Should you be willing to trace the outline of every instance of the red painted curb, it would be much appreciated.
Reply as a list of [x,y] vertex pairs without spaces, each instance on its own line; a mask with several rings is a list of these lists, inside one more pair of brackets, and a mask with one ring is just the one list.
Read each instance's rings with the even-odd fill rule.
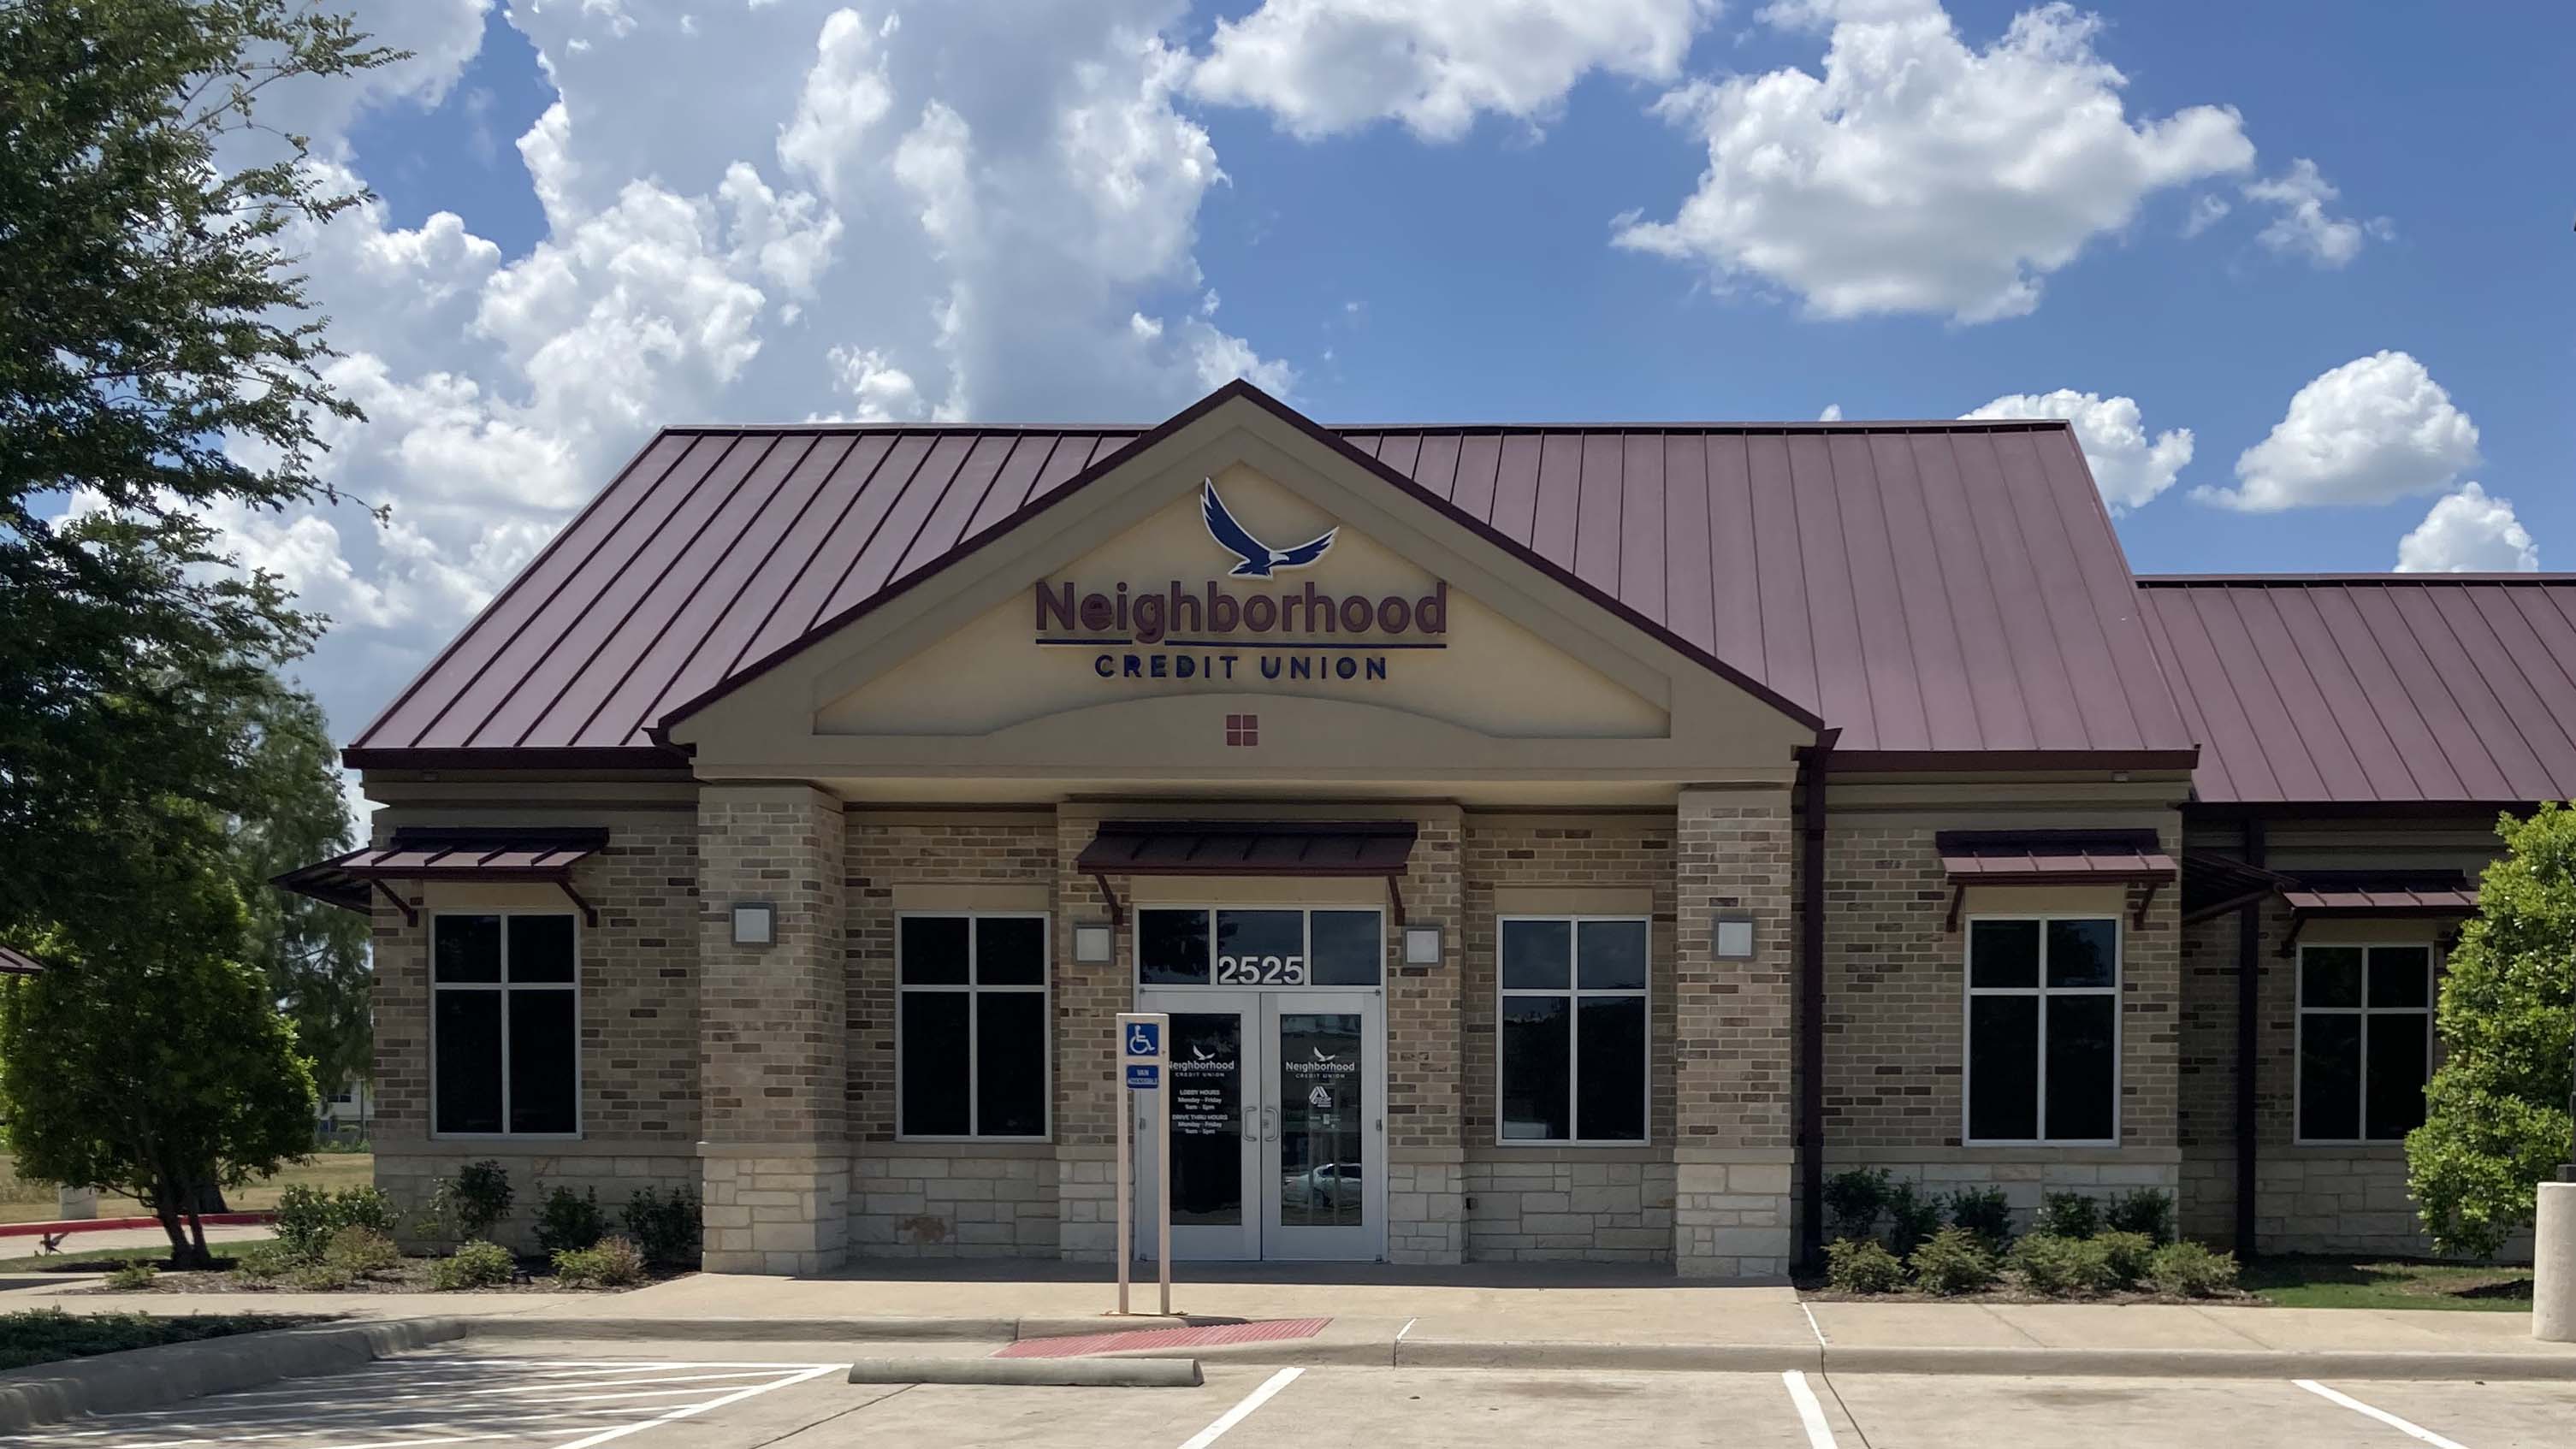
[[[110,1219],[68,1220],[45,1222],[0,1224],[0,1238],[71,1234],[89,1231],[145,1229],[161,1227],[160,1219],[153,1217],[127,1217]],[[277,1216],[273,1211],[202,1214],[198,1220],[206,1226],[272,1224]]]

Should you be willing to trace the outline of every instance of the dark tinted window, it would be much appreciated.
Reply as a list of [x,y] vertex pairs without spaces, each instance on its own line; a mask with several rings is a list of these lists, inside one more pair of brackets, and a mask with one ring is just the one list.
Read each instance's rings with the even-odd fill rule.
[[1643,921],[1586,921],[1576,924],[1576,947],[1577,985],[1588,990],[1618,989],[1643,990],[1647,983],[1647,928]]
[[2397,1140],[2425,1121],[2424,1087],[2428,1077],[2427,1016],[2413,1013],[2370,1015],[2366,1025],[2368,1080],[2364,1107],[2366,1133],[2371,1140]]
[[2038,1136],[2037,1094],[2039,999],[2034,996],[1980,996],[1971,998],[1969,1012],[1969,1135],[1976,1140],[2029,1140]]
[[442,1133],[500,1133],[504,1127],[502,1111],[502,993],[495,991],[443,991],[434,993],[434,1030],[436,1058],[435,1129]]
[[[1306,954],[1304,912],[1296,910],[1219,910],[1214,915],[1218,981],[1228,981],[1227,964],[1234,963],[1238,971],[1256,968],[1266,970],[1274,961],[1283,969],[1293,959],[1302,961]],[[1251,978],[1239,975],[1229,979],[1243,982]]]
[[1374,986],[1380,984],[1383,966],[1379,913],[1374,911],[1341,911],[1314,910],[1309,917],[1312,980],[1318,986]]
[[534,990],[510,992],[507,1007],[510,1044],[510,1132],[569,1134],[577,1129],[575,993],[569,990]]
[[2373,947],[2368,954],[2368,1005],[2377,1008],[2404,1007],[2424,1007],[2430,1004],[2429,948],[2416,947]]
[[1577,1137],[1588,1140],[1642,1141],[1645,1137],[1646,1003],[1642,996],[1586,997],[1579,1000],[1577,1023]]
[[515,915],[508,919],[508,974],[512,983],[573,983],[575,979],[575,921],[571,915]]
[[434,979],[441,983],[488,983],[501,981],[501,918],[493,915],[441,915],[434,918]]
[[1572,924],[1564,920],[1511,920],[1501,923],[1501,984],[1504,989],[1564,990],[1570,984]]
[[2116,997],[2103,995],[2054,995],[2047,1000],[2046,1137],[2071,1141],[2106,1140],[2112,1137],[2115,1117],[2115,1037]]
[[977,1130],[981,1135],[1035,1137],[1045,1133],[1047,1062],[1045,997],[1039,992],[977,992]]
[[2052,920],[2047,923],[2047,951],[2048,985],[2055,988],[2109,987],[2116,984],[2117,923],[2107,919],[2080,919],[2076,920]]
[[1501,1008],[1501,1134],[1508,1139],[1562,1139],[1571,1136],[1569,1084],[1569,998],[1561,996],[1505,996]]
[[1146,985],[1185,984],[1209,984],[1211,965],[1208,910],[1151,909],[1138,912],[1136,937],[1139,980]]
[[900,992],[899,1017],[901,1052],[902,1132],[918,1136],[964,1136],[970,1132],[968,1010],[973,997],[969,992]]
[[[2307,1013],[2301,1021],[2299,1055],[2299,1136],[2314,1140],[2351,1140],[2360,1137],[2362,1018],[2358,1013]],[[2422,1029],[2420,1017],[2410,1021],[2419,1033]]]
[[908,985],[965,985],[969,979],[968,919],[962,916],[906,916],[899,921],[899,948],[902,983]]
[[2363,950],[2358,947],[2307,947],[2301,953],[2303,1007],[2356,1007],[2361,1005]]
[[1979,920],[1971,923],[1971,986],[1984,988],[2037,986],[2040,922],[2021,920]]
[[1045,981],[1046,941],[1046,921],[1035,917],[984,917],[976,919],[976,981],[983,985],[1043,985]]

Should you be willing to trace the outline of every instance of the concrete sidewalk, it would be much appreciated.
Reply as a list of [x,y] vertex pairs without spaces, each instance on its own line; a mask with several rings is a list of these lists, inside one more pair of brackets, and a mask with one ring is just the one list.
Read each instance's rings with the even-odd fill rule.
[[[1802,1302],[1786,1287],[1709,1286],[1675,1279],[1659,1267],[1500,1265],[1429,1269],[1334,1264],[1304,1270],[1276,1265],[1192,1265],[1175,1285],[1174,1310],[1193,1320],[1331,1319],[1315,1338],[1208,1351],[1210,1356],[1276,1362],[1499,1366],[1780,1369],[1831,1365],[1900,1372],[2278,1375],[2290,1356],[2314,1358],[2301,1369],[2405,1377],[2576,1377],[2576,1346],[2532,1340],[2528,1313],[2295,1309],[2264,1306]],[[699,1274],[627,1293],[299,1294],[81,1294],[61,1275],[0,1275],[0,1310],[51,1305],[74,1311],[323,1313],[365,1318],[461,1317],[479,1334],[531,1337],[994,1341],[1156,1326],[1169,1320],[1108,1318],[1115,1291],[1097,1266],[1014,1263],[875,1263],[803,1280]],[[1157,1293],[1150,1279],[1135,1286],[1133,1306],[1151,1314]]]

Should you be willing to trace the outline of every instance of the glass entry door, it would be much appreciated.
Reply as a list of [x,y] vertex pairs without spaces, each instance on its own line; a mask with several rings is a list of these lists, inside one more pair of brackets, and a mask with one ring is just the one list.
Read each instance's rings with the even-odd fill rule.
[[[1295,991],[1141,993],[1139,1009],[1171,1014],[1170,1070],[1174,1256],[1178,1260],[1377,1260],[1385,1255],[1382,1000],[1375,992]],[[1142,1186],[1150,1202],[1155,1159],[1143,1094],[1129,1093]],[[1139,1218],[1138,1255],[1154,1253],[1152,1224]]]

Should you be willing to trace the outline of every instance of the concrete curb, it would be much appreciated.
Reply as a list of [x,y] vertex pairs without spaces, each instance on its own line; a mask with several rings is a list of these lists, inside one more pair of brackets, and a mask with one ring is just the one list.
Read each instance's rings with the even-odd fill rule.
[[1978,1348],[1946,1347],[1828,1347],[1821,1354],[1826,1372],[2008,1376],[2069,1376],[2183,1378],[2490,1380],[2576,1381],[2576,1356],[2534,1353],[2440,1351]]
[[1187,1318],[1153,1316],[1066,1318],[1059,1317],[1005,1318],[873,1317],[798,1318],[602,1318],[504,1315],[467,1320],[469,1333],[485,1338],[782,1342],[847,1340],[921,1342],[946,1341],[1007,1341],[1187,1327]]
[[460,1319],[441,1317],[261,1331],[195,1342],[142,1348],[0,1373],[0,1431],[15,1432],[93,1412],[120,1412],[156,1407],[205,1395],[257,1387],[282,1379],[345,1369],[395,1354],[461,1338],[467,1329]]
[[1198,1387],[1203,1381],[1196,1358],[1154,1357],[1107,1357],[1043,1359],[928,1357],[863,1358],[853,1364],[846,1380],[853,1384],[930,1384],[1002,1386],[1147,1388]]

